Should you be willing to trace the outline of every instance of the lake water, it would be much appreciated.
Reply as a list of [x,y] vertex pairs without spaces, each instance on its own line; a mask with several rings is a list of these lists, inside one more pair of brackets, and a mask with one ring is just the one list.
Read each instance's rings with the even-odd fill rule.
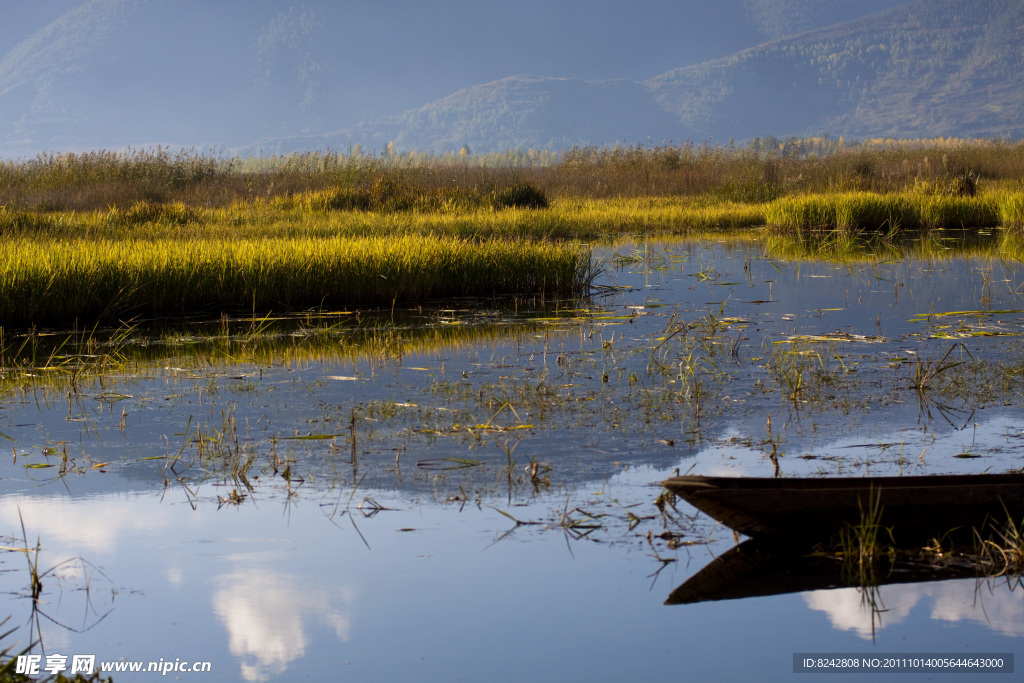
[[[709,590],[683,604],[665,604],[676,590],[740,540],[684,504],[658,507],[659,481],[675,473],[787,476],[1004,472],[1024,465],[1024,266],[998,235],[941,234],[900,244],[876,244],[833,261],[821,258],[822,246],[762,236],[617,245],[609,250],[600,292],[588,302],[460,302],[397,312],[322,311],[285,319],[233,317],[210,323],[182,321],[164,329],[94,333],[91,341],[54,347],[43,331],[35,364],[4,371],[0,442],[11,449],[0,466],[3,614],[11,616],[3,646],[48,655],[95,654],[98,661],[211,663],[210,673],[169,672],[173,679],[232,681],[353,680],[373,681],[686,680],[790,680],[796,653],[900,654],[1017,653],[1024,641],[1024,603],[1015,577],[898,582],[871,590],[849,587],[720,600]],[[166,675],[121,673],[114,680],[158,680]],[[921,674],[878,674],[881,680],[920,679]],[[32,562],[42,586],[33,600]]]

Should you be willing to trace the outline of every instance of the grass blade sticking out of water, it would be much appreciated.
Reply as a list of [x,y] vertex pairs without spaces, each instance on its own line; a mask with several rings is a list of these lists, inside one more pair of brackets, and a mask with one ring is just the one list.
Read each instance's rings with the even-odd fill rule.
[[1007,510],[1005,522],[1001,523],[991,519],[987,537],[975,528],[975,553],[986,576],[1021,575],[1024,571],[1024,524],[1014,519]]
[[[881,522],[883,510],[880,500],[880,491],[871,489],[868,501],[859,500],[860,522],[856,525],[847,525],[840,534],[840,541],[843,560],[843,573],[862,587],[878,586],[876,568],[883,557],[889,557],[895,545],[891,529],[882,526]],[[883,530],[890,539],[886,544],[881,537]]]
[[910,386],[920,392],[924,392],[935,378],[950,370],[963,364],[966,361],[948,361],[950,354],[959,346],[973,360],[971,353],[961,342],[951,346],[940,360],[936,362],[929,359],[920,361],[916,364],[914,377]]

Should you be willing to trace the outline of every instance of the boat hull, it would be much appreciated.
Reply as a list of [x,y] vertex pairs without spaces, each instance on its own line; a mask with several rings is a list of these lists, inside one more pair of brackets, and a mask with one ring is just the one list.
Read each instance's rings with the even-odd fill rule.
[[819,535],[862,523],[871,510],[879,513],[878,524],[903,538],[920,535],[940,535],[959,529],[982,529],[991,523],[1004,524],[1010,519],[1019,524],[1024,518],[1024,474],[981,474],[892,477],[767,479],[763,478],[684,476],[669,478],[662,485],[701,511],[738,532],[752,537],[774,535]]

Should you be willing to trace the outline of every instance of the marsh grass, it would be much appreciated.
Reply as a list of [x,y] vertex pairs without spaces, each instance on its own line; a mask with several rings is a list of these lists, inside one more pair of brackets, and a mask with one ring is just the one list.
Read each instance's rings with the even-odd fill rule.
[[944,357],[941,361],[925,360],[919,361],[910,382],[922,397],[927,390],[944,397],[948,400],[968,401],[978,405],[997,404],[1024,392],[1024,362],[1017,360],[972,360],[954,361]]
[[285,209],[298,207],[306,211],[370,211],[382,213],[406,212],[413,211],[447,213],[487,208],[497,210],[510,208],[531,209],[547,208],[548,200],[544,192],[528,182],[515,181],[496,187],[493,181],[470,187],[431,186],[389,171],[377,176],[368,183],[352,186],[336,187],[285,197],[274,197],[272,206]]
[[634,234],[679,234],[767,225],[778,231],[880,231],[888,236],[910,228],[977,227],[1019,222],[1024,145],[943,140],[850,144],[826,139],[757,142],[747,147],[684,146],[573,149],[559,154],[532,154],[491,157],[346,153],[317,153],[261,160],[221,159],[188,151],[172,154],[166,150],[50,155],[0,165],[0,318],[6,325],[63,324],[138,315],[212,313],[241,307],[268,310],[311,305],[385,305],[440,297],[532,293],[568,296],[587,289],[595,272],[587,249],[558,241],[605,239]]
[[121,211],[114,207],[107,213],[106,220],[117,225],[128,226],[133,226],[151,223],[182,226],[200,222],[202,218],[202,211],[188,206],[180,201],[165,203],[155,203],[147,201],[136,201],[125,210]]
[[543,293],[554,297],[583,293],[595,276],[589,250],[573,244],[539,244],[508,240],[475,241],[424,236],[390,238],[345,238],[234,240],[81,241],[46,243],[30,240],[8,240],[0,246],[0,315],[7,325],[53,323],[71,327],[77,321],[144,315],[171,315],[227,309],[279,310],[292,307],[326,305],[376,306],[446,297]]
[[[51,675],[44,678],[34,678],[18,671],[17,656],[30,654],[37,647],[45,654],[42,624],[44,620],[50,625],[55,625],[72,633],[84,633],[103,621],[112,612],[112,607],[102,614],[97,611],[98,601],[94,601],[90,593],[93,589],[90,584],[94,578],[108,579],[101,569],[80,557],[65,560],[47,569],[41,569],[39,556],[42,549],[39,539],[30,548],[20,507],[18,511],[22,535],[23,548],[3,547],[5,551],[22,552],[26,559],[29,584],[26,597],[31,601],[28,638],[29,644],[18,652],[12,652],[12,647],[4,647],[0,652],[0,683],[31,683],[38,680],[59,683],[112,683],[112,679],[101,677],[98,672],[88,676],[79,673],[69,678],[62,674]],[[44,578],[47,584],[53,582],[60,586],[67,578],[68,570],[81,572],[82,586],[77,589],[86,595],[83,628],[74,628],[58,620],[45,612],[44,607],[53,604],[44,598]],[[0,634],[0,641],[4,640],[19,630],[17,626]],[[0,627],[5,626],[12,616],[0,620]],[[55,604],[60,605],[62,600],[58,599]]]
[[937,378],[967,362],[962,360],[950,360],[951,353],[959,346],[962,352],[967,354],[970,359],[974,360],[970,352],[964,344],[958,343],[951,346],[940,360],[936,361],[929,359],[921,359],[915,364],[913,377],[910,386],[920,394],[931,388]]
[[883,508],[880,502],[880,491],[871,490],[867,501],[859,500],[860,520],[856,525],[848,525],[840,532],[840,550],[843,560],[843,574],[861,586],[878,586],[877,572],[883,560],[893,561],[895,542],[893,538],[893,530],[881,524]]
[[134,202],[169,203],[180,201],[192,207],[222,207],[238,201],[284,197],[323,190],[342,191],[337,202],[419,202],[386,190],[390,186],[418,187],[421,194],[456,192],[483,197],[492,190],[530,184],[549,199],[569,197],[604,198],[655,196],[714,196],[719,202],[766,203],[787,194],[860,192],[897,193],[927,186],[934,192],[963,196],[998,182],[1019,185],[1024,173],[1024,142],[946,139],[849,141],[820,137],[800,139],[755,139],[748,146],[696,144],[624,147],[579,147],[561,152],[534,150],[478,155],[399,153],[366,154],[356,148],[344,153],[329,151],[260,158],[223,158],[190,150],[138,150],[38,155],[32,159],[0,162],[0,205],[42,212],[97,210],[131,206]]
[[824,348],[819,344],[792,341],[772,343],[766,355],[767,359],[766,367],[788,399],[795,404],[819,398],[826,386],[835,381],[835,375],[829,366],[827,359],[836,355],[833,350]]
[[59,219],[47,214],[25,211],[18,211],[12,210],[5,206],[0,206],[0,237],[8,238],[14,235],[25,234],[44,233],[53,231]]
[[867,230],[891,234],[903,230],[992,227],[1000,224],[1000,206],[1010,197],[972,196],[949,196],[919,193],[883,194],[856,192],[784,197],[769,204],[766,209],[766,223],[772,229],[779,231],[825,229],[843,231]]
[[991,520],[985,533],[975,529],[975,553],[979,565],[987,576],[1019,576],[1024,573],[1024,522],[1014,519],[1008,512],[1004,521]]

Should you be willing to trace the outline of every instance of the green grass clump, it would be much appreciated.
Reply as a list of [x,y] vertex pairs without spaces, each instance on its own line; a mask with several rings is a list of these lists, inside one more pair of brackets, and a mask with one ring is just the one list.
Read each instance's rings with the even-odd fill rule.
[[0,245],[0,319],[9,325],[48,324],[72,325],[98,319],[142,315],[175,315],[235,308],[267,310],[316,305],[389,305],[436,298],[541,293],[564,296],[583,293],[593,276],[590,251],[573,244],[536,243],[501,239],[482,241],[428,236],[408,235],[388,238],[299,238],[156,240],[81,240],[67,241],[9,240]]
[[772,202],[766,209],[766,217],[769,227],[779,230],[826,229],[846,231],[851,230],[869,230],[891,232],[903,229],[925,229],[979,227],[994,227],[1001,222],[996,200],[989,196],[954,196],[918,193],[882,194],[863,192],[850,193],[833,193],[784,197]]
[[1009,228],[1019,228],[1024,227],[1024,193],[1020,192],[1013,193],[1007,192],[999,195],[996,200],[999,214],[1000,224]]
[[916,206],[921,227],[928,228],[972,228],[995,227],[1001,223],[997,203],[989,196],[977,196],[963,195],[961,196],[934,196],[920,199]]

